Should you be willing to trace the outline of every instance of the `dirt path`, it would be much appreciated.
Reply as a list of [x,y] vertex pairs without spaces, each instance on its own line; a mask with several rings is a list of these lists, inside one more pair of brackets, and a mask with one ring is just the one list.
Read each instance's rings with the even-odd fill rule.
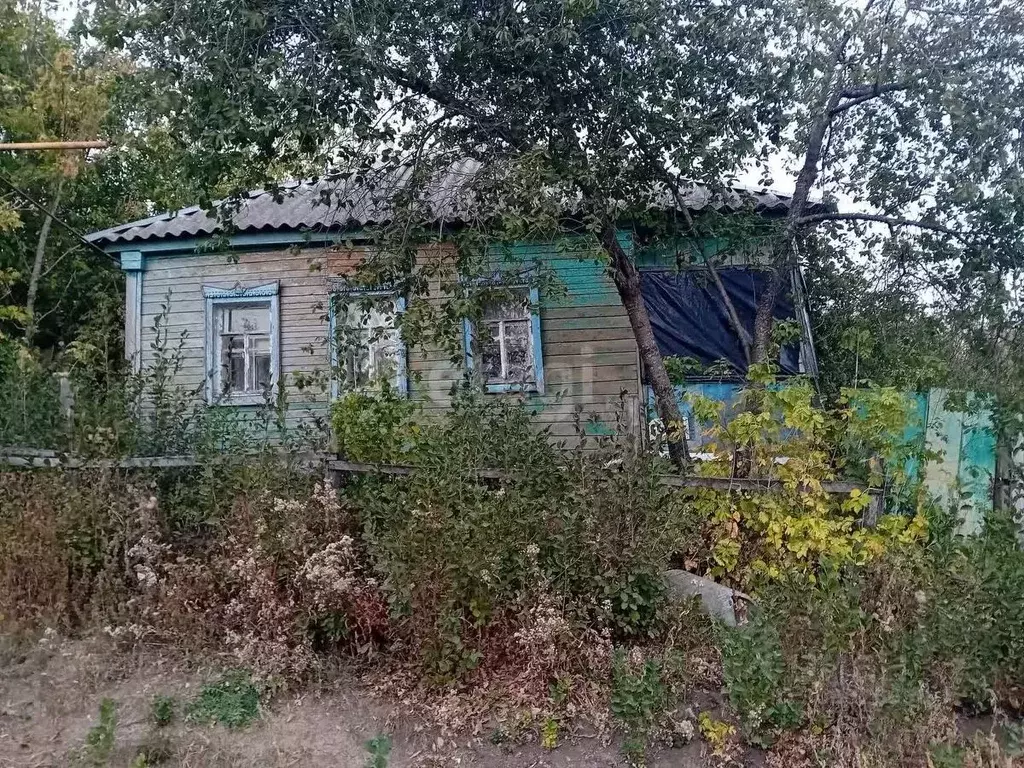
[[[367,693],[357,680],[343,675],[296,697],[279,697],[254,725],[239,730],[177,722],[156,729],[151,716],[152,700],[158,694],[188,701],[215,675],[212,669],[195,668],[152,651],[126,656],[100,640],[68,642],[46,639],[28,650],[0,652],[0,768],[39,768],[71,765],[73,752],[82,747],[92,726],[96,725],[101,701],[108,697],[117,703],[118,720],[114,746],[106,766],[133,766],[143,746],[162,759],[159,765],[195,768],[361,768],[368,764],[367,741],[383,733],[392,737],[388,768],[412,768],[416,766],[490,766],[497,768],[608,768],[625,765],[615,745],[604,745],[598,738],[581,735],[551,751],[532,743],[508,747],[492,744],[488,734],[451,741],[417,721],[399,716],[394,708]],[[684,748],[666,750],[655,756],[652,767],[698,768],[707,765],[696,742]]]

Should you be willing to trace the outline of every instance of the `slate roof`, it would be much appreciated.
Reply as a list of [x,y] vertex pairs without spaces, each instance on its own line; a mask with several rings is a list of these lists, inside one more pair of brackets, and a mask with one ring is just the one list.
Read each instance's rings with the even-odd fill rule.
[[[286,182],[274,191],[259,190],[251,192],[242,200],[232,219],[235,232],[248,234],[287,231],[327,231],[381,224],[387,221],[391,213],[390,198],[408,182],[409,168],[374,177],[333,176],[315,180]],[[88,234],[85,240],[100,246],[167,239],[204,237],[215,234],[223,228],[217,216],[197,205],[176,211],[160,214]],[[438,221],[457,223],[468,218],[465,190],[480,168],[474,161],[466,160],[455,165],[427,190],[427,203]],[[706,188],[692,187],[684,195],[685,206],[695,213],[709,207],[718,210],[738,211],[752,203],[757,212],[785,214],[791,198],[771,192],[735,189],[725,194],[714,195]],[[665,193],[665,208],[676,207],[673,198]]]

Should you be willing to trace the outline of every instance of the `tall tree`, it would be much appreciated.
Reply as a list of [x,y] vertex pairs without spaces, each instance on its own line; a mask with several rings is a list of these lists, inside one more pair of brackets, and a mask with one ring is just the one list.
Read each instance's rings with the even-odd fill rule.
[[[0,41],[0,56],[5,62],[3,95],[0,99],[0,135],[6,140],[69,140],[94,138],[99,131],[107,109],[109,90],[114,82],[113,71],[83,65],[68,42],[60,38],[51,22],[38,9],[5,0],[0,12],[4,20]],[[6,196],[17,198],[28,227],[19,228],[18,238],[7,240],[12,251],[23,251],[24,266],[16,266],[25,283],[24,318],[24,339],[29,345],[33,342],[43,313],[39,306],[39,295],[44,276],[48,274],[47,258],[53,248],[52,235],[55,220],[63,214],[71,180],[82,170],[85,158],[82,152],[60,153],[48,152],[4,158],[0,170],[4,172],[3,191]]]
[[62,34],[36,3],[0,0],[0,141],[62,140],[107,138],[114,147],[101,153],[17,151],[0,151],[0,315],[0,333],[25,345],[56,351],[73,340],[81,323],[97,304],[98,294],[117,295],[120,277],[109,257],[84,244],[78,234],[151,213],[153,207],[177,207],[192,202],[201,192],[188,184],[160,125],[142,123],[135,118],[134,94],[121,89],[128,62],[95,47],[74,31]]
[[[768,233],[771,277],[747,343],[751,362],[770,362],[774,305],[793,266],[807,258],[804,240],[814,226],[864,226],[865,260],[912,257],[918,271],[987,275],[1017,268],[1022,222],[1020,164],[1022,10],[1008,0],[871,0],[859,5],[817,0],[736,0],[684,3],[677,0],[492,0],[467,2],[363,0],[337,4],[301,0],[228,3],[191,0],[100,1],[97,34],[153,66],[144,74],[183,143],[196,149],[194,169],[213,178],[245,156],[253,183],[270,162],[313,158],[325,168],[367,169],[382,164],[417,166],[401,187],[403,242],[432,216],[411,189],[429,189],[439,171],[468,156],[483,165],[472,189],[473,213],[459,222],[497,235],[583,233],[604,250],[664,421],[678,424],[680,414],[639,293],[640,275],[616,233],[641,221],[656,232],[698,231],[683,198],[693,182],[720,194],[745,171],[759,167],[766,185],[779,157],[795,157],[796,182],[787,218]],[[685,442],[670,444],[677,463],[686,463]],[[674,208],[669,220],[652,221],[651,209]],[[818,195],[833,208],[811,207]]]
[[[772,322],[772,307],[812,228],[824,225],[859,229],[863,262],[929,277],[930,287],[968,297],[978,279],[1012,280],[1024,264],[1024,186],[1021,127],[1024,120],[1024,6],[1007,0],[869,0],[860,6],[791,0],[780,5],[784,48],[793,52],[793,93],[779,147],[795,156],[797,172],[792,202],[776,253],[772,280],[759,303],[754,336],[755,357],[764,358]],[[809,212],[809,201],[814,193],[847,205],[828,212]]]
[[[192,2],[156,2],[122,7],[116,2],[99,4],[100,29],[108,41],[122,43],[154,65],[155,89],[174,100],[175,129],[192,145],[223,150],[223,156],[256,152],[268,160],[306,152],[336,167],[369,168],[383,162],[417,167],[402,185],[406,200],[417,200],[409,185],[436,183],[437,174],[461,158],[473,158],[483,169],[471,183],[474,212],[459,218],[494,232],[583,233],[602,249],[631,324],[661,418],[671,427],[682,420],[640,293],[639,272],[617,233],[625,226],[649,219],[653,204],[676,208],[676,219],[690,216],[681,198],[695,181],[720,189],[761,145],[760,127],[780,109],[771,97],[771,74],[755,58],[736,55],[740,46],[760,40],[763,54],[772,10],[770,3],[544,0],[517,2],[398,4],[373,0],[341,6],[310,2],[269,2],[244,7]],[[688,461],[684,433],[676,428],[669,450],[679,465]],[[218,154],[209,152],[205,171],[217,175]]]

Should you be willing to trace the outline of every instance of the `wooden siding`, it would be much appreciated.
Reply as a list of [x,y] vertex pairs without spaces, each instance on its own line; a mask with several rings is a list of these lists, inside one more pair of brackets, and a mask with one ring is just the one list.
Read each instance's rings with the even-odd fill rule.
[[[324,414],[329,400],[328,307],[328,278],[350,272],[361,256],[360,250],[330,250],[307,248],[231,254],[153,255],[146,258],[142,282],[141,342],[144,365],[152,362],[156,319],[167,310],[160,327],[168,334],[172,348],[181,339],[184,361],[177,381],[182,386],[201,390],[206,374],[204,285],[221,288],[250,287],[274,281],[279,282],[281,375],[293,404],[292,423],[309,414]],[[553,439],[575,441],[574,415],[590,434],[607,434],[619,421],[635,431],[642,425],[637,351],[628,319],[603,262],[548,245],[516,246],[506,258],[541,263],[552,270],[566,290],[540,294],[542,352],[546,379],[545,394],[526,397],[537,424],[549,429]],[[408,351],[410,396],[422,402],[426,412],[437,412],[450,406],[450,391],[465,376],[461,365],[452,364],[450,352],[437,347],[412,346]],[[299,392],[295,386],[296,375],[323,374],[326,386]]]
[[[576,413],[586,433],[607,434],[619,422],[635,433],[643,423],[640,400],[638,354],[628,318],[602,260],[549,243],[517,245],[495,256],[495,266],[511,270],[535,262],[552,271],[561,289],[540,293],[541,342],[545,379],[544,395],[488,395],[524,400],[535,413],[534,420],[548,429],[553,439],[574,443],[577,437]],[[410,394],[423,402],[426,410],[442,410],[450,404],[450,392],[461,381],[465,371],[452,365],[449,353],[437,348],[414,348],[409,350]]]
[[279,283],[280,329],[280,374],[286,385],[290,404],[289,423],[294,426],[306,417],[325,414],[328,400],[326,386],[300,391],[294,386],[295,374],[321,374],[326,379],[329,369],[327,350],[327,276],[316,266],[323,256],[323,250],[280,250],[276,251],[237,254],[155,255],[147,256],[142,281],[142,347],[144,364],[152,363],[157,319],[168,338],[168,346],[173,349],[180,341],[184,360],[176,380],[180,386],[201,391],[206,377],[205,301],[203,295],[203,286],[222,288],[251,287],[274,281]]

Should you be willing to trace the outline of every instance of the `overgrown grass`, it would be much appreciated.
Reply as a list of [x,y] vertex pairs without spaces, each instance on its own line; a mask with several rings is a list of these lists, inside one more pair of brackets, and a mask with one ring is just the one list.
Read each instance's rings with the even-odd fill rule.
[[1007,518],[992,514],[983,535],[967,539],[949,534],[950,526],[936,519],[930,540],[923,547],[896,551],[867,565],[822,570],[814,583],[798,578],[761,590],[763,610],[750,626],[723,632],[722,647],[724,686],[749,742],[770,746],[788,731],[819,733],[820,751],[835,765],[922,765],[927,754],[954,754],[967,748],[956,742],[956,713],[1019,716],[1024,675],[1022,591],[1024,587],[1024,557]]
[[[504,718],[503,741],[528,733],[549,749],[564,741],[575,717],[611,715],[631,761],[641,763],[651,748],[700,732],[721,760],[734,759],[745,744],[759,746],[787,766],[812,753],[830,767],[923,765],[992,753],[956,735],[956,713],[992,712],[1000,723],[1020,711],[1024,692],[1024,560],[1011,521],[992,514],[982,536],[964,540],[939,510],[910,535],[856,533],[861,501],[804,508],[822,497],[796,485],[764,507],[756,494],[695,497],[659,483],[660,461],[623,442],[604,441],[573,453],[556,450],[517,404],[460,397],[448,417],[424,421],[404,402],[397,417],[382,420],[393,435],[376,442],[365,419],[349,425],[348,443],[382,450],[374,459],[415,464],[411,476],[352,478],[339,492],[271,450],[239,465],[210,464],[191,470],[6,472],[0,479],[0,611],[4,628],[54,626],[70,631],[101,629],[126,646],[153,638],[201,653],[229,654],[242,669],[206,687],[181,713],[196,721],[243,727],[259,716],[260,691],[300,684],[331,658],[356,657],[381,681],[417,703],[443,702],[447,724],[457,726],[490,705]],[[673,556],[707,572],[732,539],[742,555],[722,571],[754,591],[759,607],[744,628],[710,630],[708,619],[666,601],[660,573]],[[757,514],[800,528],[770,543]],[[817,480],[833,471],[821,450],[829,436],[809,445]],[[810,524],[822,519],[852,546],[839,551]],[[157,727],[173,718],[171,702],[160,700],[151,713]],[[794,397],[796,417],[814,422],[816,412]],[[721,692],[727,707],[706,709],[707,694]],[[388,760],[382,741],[371,759]]]

